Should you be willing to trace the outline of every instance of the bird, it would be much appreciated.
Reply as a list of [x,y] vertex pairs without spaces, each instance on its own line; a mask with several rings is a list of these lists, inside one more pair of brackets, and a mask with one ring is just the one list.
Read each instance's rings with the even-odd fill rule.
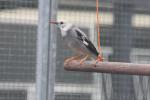
[[[84,33],[81,29],[74,25],[69,23],[66,23],[62,21],[59,22],[55,21],[50,21],[51,24],[55,24],[60,30],[62,32],[60,32],[64,42],[66,43],[68,47],[72,49],[77,55],[69,58],[65,60],[65,63],[67,63],[73,60],[81,59],[80,60],[80,64],[82,64],[85,60],[89,58],[94,59],[95,59],[95,64],[98,61],[103,61],[103,59],[99,52],[97,50],[93,43],[92,43],[86,34],[87,33]],[[84,58],[81,58],[82,57]]]

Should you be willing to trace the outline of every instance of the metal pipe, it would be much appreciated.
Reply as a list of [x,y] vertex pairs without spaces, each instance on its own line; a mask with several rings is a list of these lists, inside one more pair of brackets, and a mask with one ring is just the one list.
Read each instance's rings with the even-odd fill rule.
[[55,20],[56,16],[55,16],[56,11],[55,9],[57,0],[39,0],[39,10],[38,8],[39,12],[38,28],[37,41],[37,53],[36,68],[36,72],[37,94],[37,100],[54,100],[54,87],[55,79],[56,55],[56,35],[52,26],[50,26],[49,21],[51,20]]

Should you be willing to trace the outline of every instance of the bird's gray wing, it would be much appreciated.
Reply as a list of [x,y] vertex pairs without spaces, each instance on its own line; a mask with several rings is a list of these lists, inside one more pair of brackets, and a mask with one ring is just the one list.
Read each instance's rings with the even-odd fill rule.
[[87,49],[88,47],[88,50],[96,56],[98,56],[98,54],[99,54],[97,50],[93,44],[88,38],[86,34],[85,36],[85,33],[78,29],[73,30],[75,31],[77,37],[76,38],[83,43],[86,47]]

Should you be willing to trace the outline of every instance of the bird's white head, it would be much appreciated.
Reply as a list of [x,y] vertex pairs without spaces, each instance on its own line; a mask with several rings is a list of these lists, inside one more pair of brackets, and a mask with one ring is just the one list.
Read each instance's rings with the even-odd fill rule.
[[67,32],[71,27],[73,25],[65,23],[61,21],[60,22],[56,22],[52,21],[49,23],[54,24],[59,28],[60,28],[62,36],[66,36],[67,34]]
[[51,24],[54,24],[61,29],[64,29],[67,25],[67,24],[61,21],[59,22],[50,21]]

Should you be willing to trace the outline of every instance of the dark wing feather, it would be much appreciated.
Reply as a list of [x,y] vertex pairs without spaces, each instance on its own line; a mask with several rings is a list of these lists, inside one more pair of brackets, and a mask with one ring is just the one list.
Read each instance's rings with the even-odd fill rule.
[[77,39],[79,39],[88,49],[90,51],[96,55],[97,57],[99,54],[92,42],[85,36],[83,36],[85,35],[80,32],[81,31],[75,30],[77,34]]

